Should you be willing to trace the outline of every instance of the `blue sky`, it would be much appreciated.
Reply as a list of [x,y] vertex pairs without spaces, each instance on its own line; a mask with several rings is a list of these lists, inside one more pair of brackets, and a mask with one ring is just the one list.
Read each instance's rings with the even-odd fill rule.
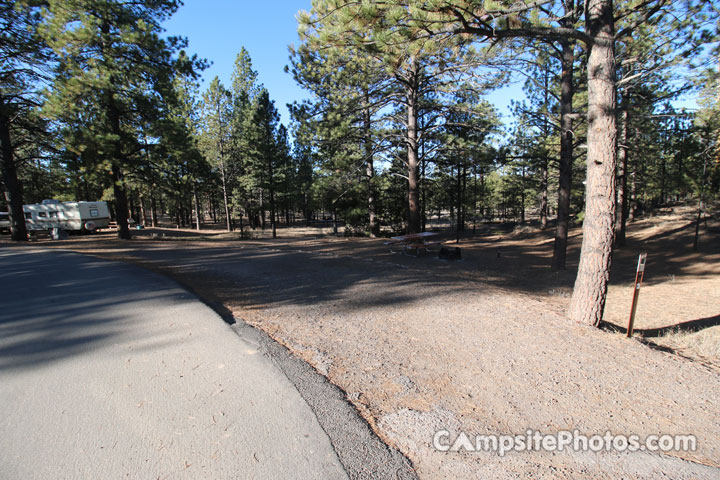
[[[289,124],[289,115],[285,105],[308,96],[283,69],[289,62],[288,44],[298,44],[296,13],[301,10],[311,10],[311,0],[270,0],[260,1],[238,0],[185,0],[185,4],[165,25],[168,35],[182,35],[189,39],[189,51],[213,63],[203,74],[203,90],[212,78],[218,76],[224,85],[229,86],[235,57],[243,46],[249,51],[254,68],[259,73],[259,81],[267,88],[281,115],[282,123]],[[491,93],[488,98],[503,113],[508,114],[507,107],[511,99],[522,99],[521,85],[514,85]],[[695,102],[689,99],[675,103],[679,106],[695,107]]]
[[[267,88],[281,115],[283,124],[289,124],[289,116],[286,105],[296,100],[302,100],[308,96],[283,69],[289,62],[288,44],[298,44],[296,13],[301,10],[311,10],[311,0],[268,0],[262,2],[235,0],[185,0],[185,5],[164,25],[169,35],[182,35],[189,39],[188,51],[213,63],[203,74],[202,91],[216,75],[225,86],[229,86],[235,58],[243,45],[248,51],[252,59],[254,69],[259,73],[259,81]],[[511,88],[493,93],[489,99],[501,109],[508,105],[511,97],[519,95],[520,87]]]
[[244,45],[252,59],[254,69],[259,73],[259,80],[268,90],[282,116],[282,122],[286,124],[290,121],[285,104],[307,97],[305,93],[283,69],[289,62],[288,44],[298,44],[296,14],[300,10],[310,10],[311,0],[277,0],[255,1],[231,0],[185,0],[185,4],[165,25],[168,34],[186,36],[189,40],[189,51],[213,63],[202,75],[206,84],[217,75],[225,86],[229,86],[236,55]]

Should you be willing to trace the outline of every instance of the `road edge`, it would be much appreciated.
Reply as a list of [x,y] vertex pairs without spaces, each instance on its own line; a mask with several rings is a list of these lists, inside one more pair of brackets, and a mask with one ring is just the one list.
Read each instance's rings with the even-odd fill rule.
[[139,261],[106,257],[99,254],[80,252],[66,248],[31,246],[35,248],[53,250],[96,258],[105,261],[121,263],[139,268],[169,280],[215,312],[241,339],[255,346],[284,374],[310,408],[329,439],[341,464],[351,480],[382,479],[417,480],[418,476],[410,460],[400,451],[384,442],[350,401],[343,390],[286,347],[272,338],[264,331],[235,316],[222,302],[206,298],[191,286],[176,277],[167,268],[154,268]]

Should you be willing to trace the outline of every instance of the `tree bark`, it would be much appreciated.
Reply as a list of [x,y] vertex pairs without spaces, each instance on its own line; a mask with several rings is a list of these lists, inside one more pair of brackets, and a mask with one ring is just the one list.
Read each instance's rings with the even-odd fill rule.
[[367,194],[369,229],[371,238],[377,237],[380,233],[380,226],[377,218],[376,207],[376,201],[374,161],[373,148],[371,134],[371,115],[367,93],[365,99],[366,104],[364,110],[364,145],[366,161]]
[[422,142],[421,167],[421,224],[421,231],[424,232],[426,231],[427,223],[427,203],[426,199],[427,195],[426,168],[427,163],[424,152],[424,142]]
[[542,167],[541,193],[540,206],[540,229],[544,231],[547,227],[548,217],[548,203],[549,163],[546,155]]
[[17,170],[14,155],[14,149],[11,140],[9,119],[5,110],[4,101],[0,106],[0,172],[2,176],[3,192],[8,206],[11,234],[12,241],[27,241],[27,231],[23,209],[22,188],[17,176]]
[[521,225],[525,224],[526,216],[526,197],[525,174],[525,167],[521,167],[521,212],[520,223]]
[[111,169],[113,185],[113,189],[115,200],[115,208],[117,227],[117,234],[118,238],[127,240],[131,239],[128,221],[128,203],[123,181],[123,174],[121,169],[117,163],[113,162]]
[[[116,103],[115,94],[111,88],[103,92],[105,98],[108,127],[114,138],[111,145],[110,160],[115,202],[115,209],[117,225],[117,238],[129,240],[131,236],[128,221],[128,202],[126,190],[124,185],[122,168],[124,155],[121,140],[123,136],[120,121],[120,112]],[[103,41],[100,46],[100,50],[103,56],[103,64],[112,72],[111,61],[107,56],[108,45]],[[102,21],[101,30],[104,35],[108,35],[110,31],[110,23],[106,20]],[[110,85],[116,85],[115,79],[110,75]]]
[[260,189],[260,212],[259,210],[261,229],[264,231],[266,228],[266,214],[264,189]]
[[[637,164],[629,154],[626,160],[631,169],[630,176],[630,187],[627,217],[627,221],[633,222],[637,213]],[[627,152],[628,154],[631,152]]]
[[157,218],[157,214],[155,197],[151,194],[150,198],[151,208],[151,225],[152,227],[156,227],[158,223]]
[[574,54],[575,42],[570,40],[562,40],[560,43],[562,54],[560,117],[561,139],[561,146],[559,164],[559,175],[557,221],[552,262],[552,270],[565,270],[566,266],[567,244],[569,225],[569,216],[572,176],[573,158],[573,143],[572,120],[571,115],[573,108],[574,84],[573,80]]
[[121,137],[120,118],[114,100],[112,92],[108,93],[108,119],[110,123],[110,128],[116,139],[113,142],[113,156],[111,160],[111,169],[113,184],[113,189],[115,200],[115,204],[117,227],[117,234],[118,238],[127,240],[131,239],[131,236],[128,221],[128,200],[123,178],[123,173],[121,168],[122,154],[122,146],[119,142]]
[[[541,180],[540,219],[540,230],[546,230],[548,221],[548,205],[549,171],[549,156],[547,150],[543,148],[541,161],[542,175]],[[550,64],[543,69],[543,81],[544,87],[543,92],[544,100],[543,105],[545,110],[549,110],[550,98]],[[543,122],[543,137],[548,138],[551,134],[550,123],[547,115]]]
[[193,184],[193,196],[195,215],[196,230],[199,231],[201,230],[200,206],[199,197],[198,198],[197,187],[194,181]]
[[[132,192],[128,195],[128,206],[129,218],[133,220],[137,218],[137,216],[135,212],[135,207],[134,198]],[[126,193],[127,195],[127,191],[126,189]]]
[[140,216],[142,220],[142,224],[143,226],[147,226],[148,221],[144,195],[141,193],[139,193]]
[[227,188],[225,167],[224,160],[221,160],[220,164],[221,170],[221,180],[223,195],[224,208],[225,210],[226,228],[228,232],[231,232],[232,230],[228,197]]
[[693,251],[698,252],[700,224],[702,220],[704,209],[705,185],[707,177],[707,166],[708,156],[706,155],[704,159],[702,175],[701,180],[701,187],[699,197],[698,209],[696,219],[695,226],[695,230],[693,242]]
[[269,188],[269,194],[271,221],[272,234],[272,238],[277,238],[276,224],[277,220],[275,200],[273,163],[271,157],[268,157]]
[[587,6],[586,20],[592,41],[588,63],[588,110],[586,206],[581,256],[568,316],[577,322],[597,326],[603,318],[611,262],[615,214],[616,138],[617,134],[615,112],[616,103],[613,6],[612,0],[590,0]]
[[629,93],[626,91],[626,96],[622,103],[621,110],[621,123],[619,132],[618,145],[617,200],[617,219],[615,229],[615,245],[619,247],[626,245],[626,223],[628,215],[627,183],[628,163],[628,151],[627,136],[629,115],[628,114],[628,107]]
[[417,79],[414,71],[408,82],[406,95],[407,107],[407,156],[408,178],[408,200],[407,223],[407,233],[419,233],[421,228],[421,215],[419,201],[419,161],[418,138],[418,91],[416,87]]

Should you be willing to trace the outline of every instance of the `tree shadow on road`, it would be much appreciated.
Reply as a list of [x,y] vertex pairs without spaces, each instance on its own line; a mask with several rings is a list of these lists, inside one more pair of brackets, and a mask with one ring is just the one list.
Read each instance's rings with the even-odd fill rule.
[[121,274],[130,273],[130,267],[114,265],[111,269],[108,263],[61,252],[16,251],[6,252],[0,275],[2,313],[0,317],[0,370],[15,370],[36,366],[74,356],[116,341],[133,330],[124,309],[134,301],[156,302],[171,296],[177,296],[177,290],[171,291],[151,281],[149,290],[140,290],[132,274],[127,278]]

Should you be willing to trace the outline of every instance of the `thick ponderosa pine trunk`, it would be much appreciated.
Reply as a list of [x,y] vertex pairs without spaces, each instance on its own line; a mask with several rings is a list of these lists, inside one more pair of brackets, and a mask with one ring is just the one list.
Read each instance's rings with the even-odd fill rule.
[[10,135],[10,126],[4,103],[3,102],[0,106],[0,173],[2,176],[3,190],[4,196],[8,206],[11,232],[11,238],[15,241],[27,241],[27,232],[23,209],[22,189],[18,179],[14,156],[14,151]]
[[421,229],[421,215],[419,201],[419,190],[420,186],[419,171],[418,113],[418,92],[416,86],[417,80],[414,72],[409,78],[406,95],[407,107],[407,156],[408,178],[408,200],[407,223],[407,233],[419,233]]
[[573,75],[575,42],[570,40],[564,40],[560,42],[562,54],[560,117],[561,139],[561,145],[559,167],[559,180],[557,218],[552,264],[553,270],[564,270],[566,266],[567,244],[569,225],[569,214],[572,178],[573,156],[573,148],[572,115],[574,90]]
[[616,128],[615,109],[616,105],[613,4],[611,0],[590,0],[586,14],[589,33],[592,41],[588,63],[588,111],[586,205],[581,256],[568,316],[577,322],[597,326],[602,319],[605,303],[610,270],[614,232],[616,153]]

